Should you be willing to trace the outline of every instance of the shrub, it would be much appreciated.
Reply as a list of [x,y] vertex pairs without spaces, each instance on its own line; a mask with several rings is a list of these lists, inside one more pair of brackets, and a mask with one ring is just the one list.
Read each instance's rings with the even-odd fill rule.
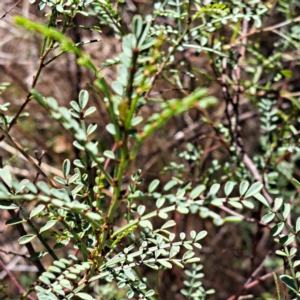
[[[19,234],[18,243],[26,247],[32,262],[38,270],[38,275],[24,291],[19,279],[1,263],[21,294],[20,299],[96,299],[130,298],[151,299],[175,297],[190,299],[225,298],[236,299],[272,276],[274,280],[263,290],[255,290],[253,294],[267,298],[271,295],[300,297],[297,253],[300,227],[297,204],[300,184],[297,180],[299,153],[299,106],[298,93],[293,91],[293,69],[299,57],[299,17],[295,17],[300,5],[297,1],[264,2],[231,0],[220,3],[204,3],[200,1],[171,1],[155,2],[150,12],[144,13],[151,7],[146,3],[137,7],[135,2],[101,0],[89,1],[32,1],[45,15],[45,24],[17,15],[13,20],[20,29],[42,39],[38,65],[24,101],[14,114],[8,101],[1,105],[1,140],[11,145],[31,166],[35,176],[16,175],[12,168],[17,160],[6,158],[0,172],[0,208],[11,215],[6,224]],[[59,124],[66,137],[72,137],[73,146],[63,159],[61,173],[56,169],[49,175],[42,163],[46,154],[31,156],[32,148],[27,149],[13,137],[19,128],[33,127],[35,134],[42,136],[42,129],[29,123],[36,117],[31,109],[29,117],[22,115],[32,102],[52,124]],[[216,245],[223,235],[222,230],[233,230],[232,236],[228,235],[224,247],[229,248],[239,237],[234,235],[232,223],[243,229],[240,245],[241,257],[234,260],[233,253],[225,254],[231,265],[233,277],[245,276],[236,288],[227,280],[231,286],[225,294],[209,279],[204,282],[200,257],[204,257],[207,238]],[[77,72],[86,72],[86,87],[80,90],[76,100],[62,102],[44,94],[38,85],[46,68],[70,53],[76,61]],[[100,62],[92,57],[97,53],[82,49],[110,36],[109,43],[114,44],[119,51]],[[177,142],[189,141],[160,165],[160,173],[150,177],[148,172],[159,159],[161,148],[168,152]],[[167,291],[167,282],[159,277],[163,270],[172,269],[181,278],[177,291]],[[72,41],[74,29],[98,33],[101,38],[88,41]],[[198,224],[190,226],[180,221],[180,215],[194,214]],[[0,87],[3,99],[13,94],[12,86],[4,82]],[[156,153],[143,157],[143,150],[158,142],[162,144]],[[209,254],[203,262],[205,274],[213,264],[213,258]],[[211,245],[213,255],[220,255],[223,248]],[[183,121],[188,125],[179,131],[175,123]],[[249,266],[234,267],[246,257]],[[265,241],[265,235],[274,237],[275,243]],[[274,255],[273,250],[283,261],[284,269]],[[252,118],[260,122],[248,129]],[[198,58],[204,66],[194,63]],[[284,284],[279,284],[276,273]],[[171,136],[175,142],[167,141]],[[186,268],[185,273],[177,271]]]

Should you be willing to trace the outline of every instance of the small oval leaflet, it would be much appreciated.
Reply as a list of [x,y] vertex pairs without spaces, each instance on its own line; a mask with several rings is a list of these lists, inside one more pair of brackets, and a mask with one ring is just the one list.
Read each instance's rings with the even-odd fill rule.
[[28,243],[37,236],[34,234],[30,234],[20,237],[18,241],[20,245],[21,244],[22,245]]
[[143,23],[142,18],[140,15],[135,15],[132,20],[132,30],[134,33],[137,39],[139,38],[142,32],[143,27]]
[[200,258],[198,257],[194,257],[185,261],[187,264],[196,263],[200,261]]
[[220,188],[220,184],[216,183],[212,185],[210,189],[210,195],[214,195],[212,196],[216,195]]
[[136,277],[135,279],[135,276],[132,271],[128,268],[123,270],[125,271],[124,272],[127,277],[132,281],[135,281]]
[[154,179],[150,184],[148,189],[149,193],[153,193],[158,186],[160,182],[158,179]]
[[32,210],[29,217],[30,219],[32,218],[41,212],[45,209],[46,205],[42,204],[39,205]]
[[5,225],[9,226],[12,225],[20,224],[21,223],[26,222],[26,220],[19,218],[15,218],[11,219],[7,221],[6,221]]
[[207,231],[202,231],[198,233],[195,239],[195,241],[198,241],[205,237],[207,235]]
[[174,220],[170,220],[166,222],[161,228],[162,229],[171,228],[169,227],[173,227],[177,224],[176,223]]
[[192,230],[190,233],[190,237],[193,239],[195,239],[196,235],[196,231]]
[[183,260],[187,260],[193,257],[195,254],[193,251],[187,251],[183,256]]
[[60,280],[61,287],[62,286],[70,290],[72,290],[72,286],[69,280],[65,279],[64,279]]
[[240,183],[239,190],[240,195],[243,196],[245,194],[249,187],[249,183],[248,181],[244,181]]
[[167,219],[168,218],[168,214],[162,211],[160,211],[158,215],[159,218],[163,219]]
[[89,108],[85,111],[84,116],[84,117],[88,117],[87,116],[92,114],[96,111],[96,107],[93,106]]
[[70,104],[72,107],[76,112],[80,112],[81,109],[80,108],[77,102],[73,100],[70,102]]
[[132,119],[130,125],[131,123],[131,127],[134,127],[141,123],[143,121],[143,117],[141,116],[137,116]]
[[182,214],[188,214],[189,213],[189,209],[186,207],[182,206],[178,206],[177,209],[177,211],[181,213]]
[[249,198],[260,192],[260,190],[263,188],[263,184],[260,182],[255,182],[255,183],[251,185],[251,186],[248,190],[244,197],[245,198]]
[[189,197],[194,200],[196,198],[200,196],[198,195],[200,195],[205,191],[206,187],[205,185],[200,185],[198,186],[191,191]]
[[146,207],[143,205],[139,205],[137,209],[138,214],[141,216],[144,214]]
[[79,94],[79,105],[81,109],[84,109],[85,108],[87,104],[89,99],[89,95],[87,91],[85,90],[81,90]]
[[126,294],[127,298],[131,299],[134,295],[134,291],[132,290],[128,291]]
[[66,266],[63,262],[59,261],[54,261],[53,264],[54,265],[62,269],[65,269],[66,267]]
[[115,135],[116,135],[116,130],[114,124],[108,124],[106,127],[106,129],[110,134]]
[[115,159],[116,158],[114,153],[113,152],[109,150],[105,150],[103,153],[104,156],[111,159]]
[[58,220],[49,220],[45,225],[40,228],[39,233],[41,233],[49,229],[55,225],[57,221]]
[[144,227],[148,227],[150,230],[154,230],[153,229],[152,223],[148,220],[143,220],[139,222],[140,226]]
[[93,212],[89,212],[85,215],[89,218],[95,220],[100,220],[101,218],[101,216],[97,213]]
[[300,217],[298,217],[296,221],[296,225],[295,229],[297,233],[299,232],[300,228]]
[[87,135],[91,135],[97,128],[97,124],[90,124],[87,129]]
[[0,168],[0,176],[8,187],[12,188],[12,177],[10,171],[6,169]]
[[262,222],[267,223],[271,222],[274,218],[276,215],[275,213],[271,212],[269,212],[269,213],[263,216],[262,218]]
[[158,198],[156,202],[156,206],[158,209],[162,207],[163,206],[165,202],[165,198],[161,197],[162,198]]
[[242,200],[241,202],[246,208],[250,209],[254,209],[254,204],[251,202],[246,200]]
[[63,163],[62,169],[64,177],[67,177],[69,174],[71,166],[71,163],[69,159],[65,159]]
[[4,200],[0,200],[0,209],[11,210],[19,209],[18,208],[18,206],[13,203],[11,203],[8,201]]
[[274,211],[276,211],[281,208],[281,207],[283,203],[283,198],[276,198],[274,202]]
[[284,226],[284,223],[283,222],[276,224],[271,230],[271,232],[270,230],[271,235],[275,236],[279,234],[283,230]]
[[169,262],[165,260],[159,259],[156,261],[159,263],[164,267],[171,269],[172,268],[172,264]]
[[229,196],[232,192],[235,185],[235,183],[230,181],[229,181],[225,184],[224,191],[226,196]]
[[38,191],[36,187],[32,182],[28,181],[25,183],[25,186],[31,193],[36,194],[37,194]]
[[252,196],[261,202],[261,203],[268,207],[269,207],[269,204],[262,194],[258,193],[257,193]]
[[46,285],[50,285],[51,283],[51,282],[47,277],[41,276],[40,275],[39,280]]
[[164,187],[164,191],[166,191],[170,190],[170,189],[178,184],[178,181],[174,180],[172,180],[168,182]]
[[183,232],[181,232],[180,235],[180,239],[183,240],[186,238],[186,234]]
[[292,206],[288,203],[284,203],[284,208],[282,214],[283,218],[286,220],[290,213],[291,207]]

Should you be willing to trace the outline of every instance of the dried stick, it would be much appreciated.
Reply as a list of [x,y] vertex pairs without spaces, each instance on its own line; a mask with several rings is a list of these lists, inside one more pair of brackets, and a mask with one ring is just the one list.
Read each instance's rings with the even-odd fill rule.
[[[25,291],[21,285],[19,283],[15,277],[10,271],[10,270],[7,269],[5,265],[0,258],[0,266],[4,271],[5,269],[5,271],[9,277],[12,283],[18,290],[20,294],[24,294],[25,292]],[[27,299],[31,300],[35,300],[34,298],[28,295],[27,294]]]
[[8,132],[7,132],[1,127],[0,126],[0,130],[3,134],[8,140],[12,145],[15,148],[23,155],[34,168],[37,172],[41,174],[52,187],[55,187],[55,185],[49,177],[48,179],[48,177],[40,167],[39,165],[35,163],[35,162],[22,148],[16,141],[15,139],[10,136]]
[[[241,288],[237,294],[231,296],[228,300],[237,300],[242,292],[246,289],[247,286],[250,286],[250,284],[263,268],[266,261],[268,259],[271,252],[270,250],[268,253],[260,264],[256,269],[250,276],[244,284],[242,288]],[[271,274],[273,274],[272,272]]]
[[[41,262],[39,260],[35,260],[31,262],[37,267],[37,268],[40,274],[46,271],[45,270],[45,269]],[[16,226],[20,236],[24,236],[28,234],[27,233],[22,224],[23,223],[21,223],[14,225]],[[35,253],[35,251],[31,242],[27,243],[26,242],[25,246],[27,249],[30,255],[34,255]],[[16,218],[16,215],[14,211],[12,210],[8,210],[12,218]]]
[[9,9],[0,17],[0,21],[2,19],[11,11],[19,4],[24,0],[20,0],[16,3]]
[[30,259],[30,258],[29,256],[25,254],[21,254],[17,252],[9,251],[4,250],[0,248],[0,252],[1,252],[7,255],[12,255],[19,256],[26,259]]

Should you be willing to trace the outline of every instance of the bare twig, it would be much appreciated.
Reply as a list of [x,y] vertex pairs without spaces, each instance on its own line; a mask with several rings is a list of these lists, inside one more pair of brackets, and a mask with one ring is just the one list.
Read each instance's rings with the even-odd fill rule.
[[[20,236],[24,236],[28,234],[27,233],[23,226],[24,225],[20,223],[15,225],[16,226]],[[37,268],[38,269],[40,274],[44,272],[45,270],[44,266],[42,264],[39,260],[34,260],[33,263]],[[34,255],[35,253],[35,251],[31,242],[27,243],[26,242],[25,246],[27,249],[30,255]],[[12,218],[16,218],[16,213],[12,210],[7,211],[9,212]]]
[[11,11],[19,4],[24,0],[18,0],[18,2],[16,3],[9,9],[0,17],[0,21],[2,19]]
[[40,167],[39,165],[35,163],[35,162],[22,148],[16,141],[16,140],[9,135],[1,126],[0,129],[0,130],[2,133],[8,140],[12,145],[15,148],[27,159],[37,172],[41,174],[52,187],[55,187],[55,185],[49,177],[48,179],[48,177]]
[[7,255],[13,255],[22,257],[26,259],[29,259],[29,256],[25,254],[23,254],[16,252],[10,251],[6,251],[0,248],[0,252],[1,252]]
[[250,285],[250,284],[254,279],[261,271],[262,270],[267,259],[268,259],[271,252],[270,250],[263,260],[256,269],[250,276],[244,284],[242,288],[240,289],[238,293],[230,297],[229,300],[234,300],[239,299],[240,294],[246,289],[244,288]]
[[[17,288],[20,294],[24,294],[25,292],[25,291],[13,274],[7,269],[5,265],[0,258],[0,267],[6,272],[14,286]],[[31,300],[35,300],[34,298],[28,295],[27,294],[27,299]]]
[[220,206],[219,208],[231,215],[234,216],[236,216],[247,222],[252,223],[256,223],[260,225],[265,227],[267,226],[269,226],[264,223],[258,220],[253,218],[249,218],[242,215],[230,209],[225,206]]

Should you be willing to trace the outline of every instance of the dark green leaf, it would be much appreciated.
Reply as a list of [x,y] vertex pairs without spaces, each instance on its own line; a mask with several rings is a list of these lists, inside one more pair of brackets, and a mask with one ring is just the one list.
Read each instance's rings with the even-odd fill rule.
[[13,203],[10,202],[5,200],[0,200],[0,209],[13,210],[18,209],[19,207]]
[[26,222],[26,220],[19,218],[13,218],[15,219],[10,219],[5,223],[7,226],[19,224],[25,222]]
[[283,229],[284,225],[283,221],[282,223],[279,223],[274,226],[271,230],[271,232],[270,230],[271,235],[275,236],[279,234],[280,234]]
[[295,292],[297,292],[297,289],[295,285],[292,277],[288,275],[280,275],[279,277],[285,285]]
[[[48,254],[48,252],[42,251],[38,251],[40,252],[35,252],[30,256],[30,260],[35,261],[35,260],[39,260],[40,259]],[[49,278],[51,277],[47,276],[45,276]]]

